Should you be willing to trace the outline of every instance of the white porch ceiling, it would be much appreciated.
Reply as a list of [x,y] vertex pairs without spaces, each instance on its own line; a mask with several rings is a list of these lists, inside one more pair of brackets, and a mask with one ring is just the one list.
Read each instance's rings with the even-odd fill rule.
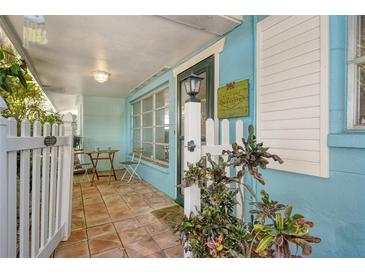
[[[48,45],[30,45],[26,51],[44,90],[55,99],[50,98],[57,109],[65,109],[65,100],[71,100],[69,95],[85,95],[119,97],[125,97],[132,89],[165,66],[172,66],[186,56],[209,41],[221,34],[230,30],[238,24],[231,17],[215,16],[185,16],[180,16],[178,22],[175,17],[166,18],[159,16],[45,16]],[[23,16],[7,16],[18,37],[22,38],[23,26]],[[101,84],[94,80],[92,74],[93,70],[105,70],[111,73],[111,77],[108,82]],[[210,28],[206,28],[209,22],[222,22],[228,19],[226,29],[219,24],[220,30],[216,32]],[[62,106],[58,107],[56,98],[61,98],[63,93]],[[201,21],[201,27],[197,26]]]

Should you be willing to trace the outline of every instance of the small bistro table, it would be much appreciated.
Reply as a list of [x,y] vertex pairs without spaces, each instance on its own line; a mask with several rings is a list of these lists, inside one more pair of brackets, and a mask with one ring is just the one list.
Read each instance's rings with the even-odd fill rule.
[[[117,179],[113,163],[115,155],[115,153],[119,151],[120,150],[95,150],[97,151],[86,152],[84,153],[88,155],[89,156],[94,170],[93,175],[91,182],[93,183],[96,174],[97,180],[99,180],[101,176],[102,177],[109,177],[109,181],[111,176],[113,176],[116,181]],[[109,161],[110,163],[110,173],[108,174],[99,174],[97,170],[97,166],[100,160],[101,162],[102,160]],[[108,156],[103,156],[103,155],[107,155]]]

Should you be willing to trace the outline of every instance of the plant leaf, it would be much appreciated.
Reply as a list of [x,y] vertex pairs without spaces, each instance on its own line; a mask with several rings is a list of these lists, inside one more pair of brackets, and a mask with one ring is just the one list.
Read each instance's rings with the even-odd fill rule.
[[259,243],[255,251],[258,253],[262,253],[264,251],[273,244],[274,236],[269,235],[265,237],[259,242]]

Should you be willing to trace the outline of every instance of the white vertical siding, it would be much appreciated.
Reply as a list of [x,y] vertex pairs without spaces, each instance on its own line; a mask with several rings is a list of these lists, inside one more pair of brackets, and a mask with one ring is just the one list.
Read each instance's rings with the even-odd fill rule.
[[328,177],[328,149],[327,145],[328,123],[328,73],[329,37],[328,16],[270,16],[258,23],[257,28],[257,138],[271,148],[271,152],[276,153],[286,161],[282,165],[272,162],[270,168],[310,175]]

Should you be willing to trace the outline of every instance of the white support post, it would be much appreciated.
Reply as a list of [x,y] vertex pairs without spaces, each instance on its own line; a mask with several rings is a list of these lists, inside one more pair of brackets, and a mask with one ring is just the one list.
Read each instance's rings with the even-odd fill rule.
[[63,121],[64,125],[63,129],[64,133],[64,136],[67,136],[71,139],[68,145],[64,146],[63,157],[64,167],[62,177],[62,198],[61,215],[62,221],[65,225],[64,235],[63,236],[63,240],[67,240],[70,237],[71,231],[72,204],[73,176],[73,142],[72,113],[67,113],[64,117]]
[[7,158],[6,141],[8,133],[8,120],[1,116],[1,111],[7,108],[6,104],[0,95],[0,257],[4,258],[8,257],[8,227],[7,223],[8,219],[8,177],[7,173],[8,171],[7,162]]
[[[194,101],[185,102],[184,134],[185,132],[184,143],[184,170],[187,170],[187,163],[193,164],[199,161],[201,157],[201,103]],[[184,189],[184,212],[186,216],[190,216],[191,213],[196,214],[200,208],[201,204],[200,197],[200,188],[196,185],[192,186]],[[195,146],[194,151],[189,151],[188,145],[190,141],[191,145],[193,141]]]

